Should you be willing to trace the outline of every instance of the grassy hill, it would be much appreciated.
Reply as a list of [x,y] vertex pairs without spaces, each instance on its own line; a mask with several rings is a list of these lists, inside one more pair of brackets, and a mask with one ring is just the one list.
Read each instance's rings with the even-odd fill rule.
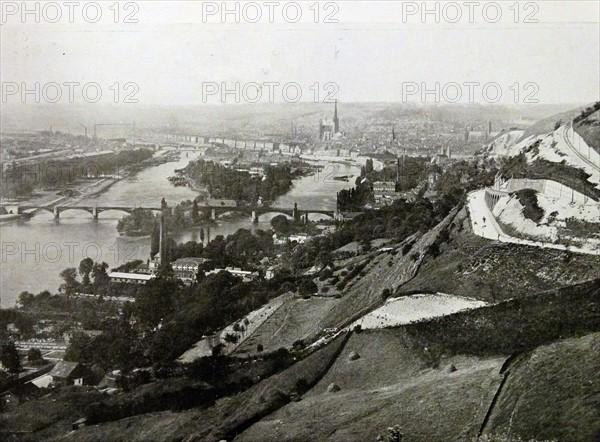
[[[389,426],[399,425],[409,441],[454,440],[458,441],[473,440],[481,433],[525,438],[571,440],[592,440],[599,430],[600,379],[598,375],[600,327],[600,279],[588,283],[543,293],[437,319],[396,328],[354,333],[321,381],[298,401],[289,403],[253,425],[234,440],[245,441],[273,440],[296,441],[308,440],[351,441],[373,440]],[[339,389],[333,393],[331,387],[334,383]]]
[[[582,284],[536,293],[474,310],[400,327],[343,334],[324,347],[279,373],[264,379],[243,392],[220,399],[212,406],[178,412],[166,411],[138,415],[69,432],[69,423],[80,417],[85,405],[96,398],[77,396],[71,399],[53,395],[26,404],[18,412],[2,422],[5,427],[37,430],[18,439],[23,440],[124,441],[279,440],[300,441],[309,440],[356,441],[373,440],[391,426],[399,424],[410,441],[452,440],[471,441],[481,433],[566,440],[587,440],[598,431],[597,416],[600,394],[598,362],[600,326],[600,278]],[[332,383],[339,389],[333,393]],[[57,409],[55,399],[62,402]]]
[[575,131],[583,138],[586,143],[600,153],[600,110],[598,110],[593,113],[587,117],[583,119],[574,125]]
[[573,254],[556,250],[543,249],[521,245],[499,243],[481,238],[473,234],[467,212],[463,208],[450,227],[448,240],[440,245],[441,253],[436,257],[429,255],[414,278],[400,287],[397,294],[420,292],[440,292],[476,298],[491,302],[524,296],[530,293],[570,285],[597,277],[600,273],[600,256]]
[[384,302],[383,293],[386,289],[393,292],[399,287],[409,281],[414,277],[433,244],[438,240],[439,234],[451,224],[458,211],[457,207],[449,213],[444,220],[428,232],[418,237],[411,237],[401,244],[396,245],[395,249],[390,252],[377,252],[369,254],[369,259],[366,266],[355,277],[347,287],[339,303],[335,304],[320,322],[321,328],[343,327]]
[[306,339],[317,334],[321,331],[317,323],[319,318],[323,317],[338,300],[333,298],[313,297],[309,299],[295,298],[289,300],[270,317],[247,339],[236,350],[234,354],[239,355],[256,353],[256,349],[259,344],[263,346],[263,351],[274,351],[281,347],[290,348],[294,342],[300,339]]
[[526,357],[519,360],[510,368],[505,385],[498,397],[496,405],[484,430],[485,434],[506,434],[510,436],[519,435],[524,438],[535,437],[539,439],[554,439],[577,442],[598,441],[600,436],[600,332],[579,338],[573,338],[537,348]]
[[[340,381],[341,390],[335,393],[327,392],[306,396],[299,402],[291,403],[254,425],[235,440],[244,441],[274,440],[289,441],[325,440],[330,441],[362,441],[375,440],[378,434],[383,434],[388,426],[399,424],[410,441],[464,441],[477,435],[479,424],[486,412],[500,381],[498,372],[504,360],[490,359],[463,366],[457,371],[450,374],[447,370],[435,370],[421,373],[404,382],[389,384],[379,388],[348,387],[344,382]],[[368,369],[356,374],[366,378],[377,376],[377,371]],[[395,368],[389,365],[385,371]]]
[[590,103],[589,105],[581,106],[568,111],[556,114],[546,118],[541,119],[526,129],[521,137],[519,141],[521,141],[529,137],[546,134],[554,131],[555,125],[558,121],[562,121],[564,123],[571,120],[580,115],[581,111],[594,104],[595,103]]

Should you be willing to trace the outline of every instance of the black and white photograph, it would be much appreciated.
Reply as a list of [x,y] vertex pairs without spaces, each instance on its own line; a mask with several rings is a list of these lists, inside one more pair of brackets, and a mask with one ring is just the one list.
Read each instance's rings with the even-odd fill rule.
[[134,0],[0,1],[0,442],[600,442],[600,0],[409,1],[326,0],[270,1]]

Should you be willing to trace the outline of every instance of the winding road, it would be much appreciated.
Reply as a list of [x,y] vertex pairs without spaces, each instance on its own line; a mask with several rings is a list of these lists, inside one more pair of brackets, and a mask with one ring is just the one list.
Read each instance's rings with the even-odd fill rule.
[[486,189],[480,189],[475,191],[470,192],[468,196],[468,206],[473,232],[477,235],[489,239],[507,243],[511,243],[560,250],[567,250],[573,252],[600,256],[600,250],[588,248],[572,246],[568,247],[564,245],[547,242],[542,242],[518,238],[510,236],[505,233],[497,222],[493,214],[488,207],[485,200],[485,195]]

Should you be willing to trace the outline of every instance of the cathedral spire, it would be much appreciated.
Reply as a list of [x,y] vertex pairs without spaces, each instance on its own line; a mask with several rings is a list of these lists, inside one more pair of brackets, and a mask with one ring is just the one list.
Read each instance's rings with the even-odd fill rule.
[[337,108],[337,99],[335,100],[334,115],[333,119],[334,127],[334,134],[339,133],[339,122]]

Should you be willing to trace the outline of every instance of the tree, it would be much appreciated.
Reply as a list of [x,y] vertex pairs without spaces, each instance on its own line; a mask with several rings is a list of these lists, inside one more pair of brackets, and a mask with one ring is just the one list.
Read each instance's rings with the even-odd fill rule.
[[177,299],[181,288],[181,281],[175,277],[171,265],[166,263],[159,267],[156,278],[151,279],[146,285],[143,292],[137,296],[135,303],[136,314],[140,322],[150,328],[157,326],[161,320],[172,316],[175,308],[174,299]]
[[94,266],[94,262],[91,258],[87,257],[80,261],[79,268],[79,275],[82,276],[82,284],[85,288],[90,285],[90,274]]
[[291,223],[285,215],[278,215],[272,218],[270,223],[273,230],[276,233],[284,235],[291,233],[292,229]]
[[299,288],[299,294],[302,296],[309,296],[317,292],[318,288],[317,286],[312,279],[305,279],[300,283]]
[[226,333],[224,338],[225,342],[233,344],[237,343],[239,339],[237,335],[229,333]]
[[185,218],[184,209],[179,205],[175,206],[173,215],[173,224],[175,228],[183,227],[185,224]]
[[63,359],[66,361],[79,362],[85,362],[96,350],[93,344],[93,339],[82,333],[74,333],[69,343]]
[[11,373],[15,374],[20,372],[22,367],[21,366],[20,357],[16,348],[14,342],[10,341],[1,345],[0,352],[0,361],[5,369]]
[[213,356],[217,356],[221,355],[225,347],[225,345],[221,343],[218,344],[212,348],[212,354]]
[[72,295],[79,286],[79,282],[77,280],[77,269],[73,268],[65,268],[60,274],[64,281],[60,288],[64,291],[67,296]]
[[[192,220],[194,224],[198,223],[199,219],[200,219],[199,212],[198,204],[196,200],[194,199],[192,206],[191,217],[192,215]],[[201,235],[201,239],[203,242],[202,233]]]
[[110,281],[107,273],[108,265],[105,261],[101,263],[94,263],[92,270],[93,284],[94,288],[94,292],[97,293],[99,289],[107,286]]
[[36,348],[32,348],[28,350],[27,355],[28,362],[33,365],[38,365],[44,362],[40,349]]
[[22,291],[19,295],[17,303],[22,307],[27,307],[30,303],[34,301],[35,295],[27,291]]

